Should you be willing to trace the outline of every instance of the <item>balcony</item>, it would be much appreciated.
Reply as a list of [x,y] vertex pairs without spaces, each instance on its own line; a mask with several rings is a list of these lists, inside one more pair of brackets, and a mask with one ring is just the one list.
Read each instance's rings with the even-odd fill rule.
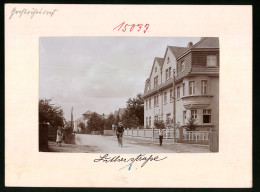
[[188,96],[182,97],[184,107],[187,109],[202,109],[208,107],[211,103],[211,102],[213,95],[190,95]]

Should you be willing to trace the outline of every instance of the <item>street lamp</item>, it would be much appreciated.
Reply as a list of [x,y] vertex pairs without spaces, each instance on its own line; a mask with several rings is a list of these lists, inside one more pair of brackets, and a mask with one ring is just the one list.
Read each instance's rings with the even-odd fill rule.
[[176,132],[175,125],[176,127],[176,105],[175,90],[175,68],[173,71],[173,142],[175,142]]

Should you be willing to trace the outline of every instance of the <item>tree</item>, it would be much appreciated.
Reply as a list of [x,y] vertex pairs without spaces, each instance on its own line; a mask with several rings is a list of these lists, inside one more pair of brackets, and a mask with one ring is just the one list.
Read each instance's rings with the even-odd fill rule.
[[63,127],[65,123],[65,119],[63,115],[63,111],[60,106],[56,104],[52,104],[51,101],[53,99],[47,99],[43,98],[39,100],[39,123],[50,123],[50,125],[54,127],[61,126]]
[[113,114],[111,112],[108,117],[105,121],[105,129],[107,130],[111,130],[112,129],[112,125],[115,123],[115,119]]
[[130,117],[135,118],[133,119],[137,118],[138,120],[138,125],[143,125],[144,123],[144,101],[142,97],[142,95],[140,92],[136,97],[131,99],[131,98],[128,99],[127,104],[127,109],[129,112]]
[[138,118],[134,115],[136,114],[131,114],[129,110],[130,109],[126,109],[123,115],[122,116],[122,121],[123,125],[127,128],[131,128],[136,127],[138,126],[139,122]]
[[163,120],[155,120],[154,122],[154,126],[158,129],[163,128],[161,129],[165,129],[165,124]]
[[197,131],[197,126],[198,126],[196,122],[196,119],[191,117],[187,120],[189,121],[186,123],[187,127],[186,130],[189,131]]
[[81,128],[81,133],[84,133],[85,131],[85,124],[82,122],[80,122],[78,126]]
[[97,113],[94,112],[93,115],[92,113],[87,123],[87,125],[91,132],[92,131],[102,131],[104,127],[104,119],[100,117]]

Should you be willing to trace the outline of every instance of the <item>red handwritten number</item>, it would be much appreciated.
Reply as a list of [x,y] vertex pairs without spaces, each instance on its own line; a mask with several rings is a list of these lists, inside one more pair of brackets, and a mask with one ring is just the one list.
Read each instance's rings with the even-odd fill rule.
[[132,26],[131,25],[125,24],[124,30],[123,28],[122,31],[125,32],[126,30],[127,25],[128,26]]
[[143,25],[144,24],[140,24],[136,25],[139,27],[138,33],[140,31]]
[[[118,32],[125,23],[125,22],[122,23],[113,29],[114,30],[119,27]],[[120,27],[119,26],[120,26]]]
[[136,30],[139,32],[142,28],[144,25],[144,28],[145,28],[143,32],[146,33],[149,27],[149,24],[143,25],[144,24],[136,24],[138,25],[134,24],[130,25],[125,23],[125,22],[122,23],[113,29],[113,30],[118,29],[116,30],[120,31],[122,27],[122,31],[125,32],[127,31],[127,27],[131,27],[129,31],[132,32],[136,26],[137,27],[140,29]]
[[148,30],[149,26],[149,24],[147,24],[144,26],[146,29],[144,31],[145,34],[147,30]]
[[134,23],[130,29],[130,32],[132,32],[133,28],[134,30],[135,25]]

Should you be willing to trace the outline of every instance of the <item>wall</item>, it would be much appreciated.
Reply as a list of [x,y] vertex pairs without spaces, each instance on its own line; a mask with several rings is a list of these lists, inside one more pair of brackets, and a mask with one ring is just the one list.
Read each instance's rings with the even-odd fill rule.
[[113,136],[117,135],[116,134],[115,130],[104,130],[104,135]]

